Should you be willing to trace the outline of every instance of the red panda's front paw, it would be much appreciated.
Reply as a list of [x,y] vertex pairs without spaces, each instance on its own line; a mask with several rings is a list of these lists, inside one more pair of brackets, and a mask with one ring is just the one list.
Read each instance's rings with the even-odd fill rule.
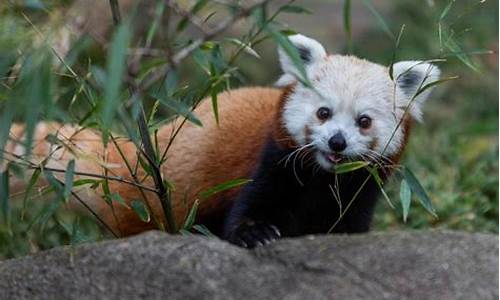
[[281,237],[281,233],[276,226],[263,222],[248,221],[241,224],[229,235],[228,241],[238,246],[251,249],[257,246],[262,246],[270,243]]

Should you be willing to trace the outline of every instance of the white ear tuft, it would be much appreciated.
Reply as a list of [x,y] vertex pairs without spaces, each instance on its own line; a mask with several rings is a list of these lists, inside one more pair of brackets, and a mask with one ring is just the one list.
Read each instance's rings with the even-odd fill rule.
[[[422,61],[404,61],[393,64],[393,77],[397,85],[402,92],[405,99],[405,105],[415,97],[416,93],[428,84],[439,80],[441,72],[438,67],[430,63]],[[422,117],[422,106],[427,99],[432,89],[433,88],[428,88],[422,92],[412,101],[410,113],[417,121],[421,121]]]
[[[288,37],[290,41],[297,49],[303,62],[304,66],[310,65],[326,56],[326,52],[323,46],[319,42],[315,40],[300,34],[296,34]],[[296,81],[296,77],[299,73],[295,65],[291,59],[281,47],[278,47],[278,51],[281,67],[284,73],[275,85],[280,86],[285,86],[292,83]]]

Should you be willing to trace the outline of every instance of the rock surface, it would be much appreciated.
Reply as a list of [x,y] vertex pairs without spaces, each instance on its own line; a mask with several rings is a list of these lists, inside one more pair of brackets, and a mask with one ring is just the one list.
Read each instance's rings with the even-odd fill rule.
[[365,235],[312,236],[296,239],[287,239],[250,251],[238,248],[221,241],[200,236],[172,236],[158,232],[151,232],[127,239],[115,240],[73,248],[61,248],[51,250],[27,257],[0,262],[0,298],[5,299],[498,299],[498,239],[497,235],[453,232],[411,232],[373,233]]

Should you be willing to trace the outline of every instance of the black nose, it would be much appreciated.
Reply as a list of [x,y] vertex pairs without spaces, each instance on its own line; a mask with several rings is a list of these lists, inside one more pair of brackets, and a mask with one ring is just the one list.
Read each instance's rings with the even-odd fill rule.
[[344,150],[345,149],[347,145],[344,137],[342,133],[339,132],[329,139],[328,144],[331,150],[339,152]]

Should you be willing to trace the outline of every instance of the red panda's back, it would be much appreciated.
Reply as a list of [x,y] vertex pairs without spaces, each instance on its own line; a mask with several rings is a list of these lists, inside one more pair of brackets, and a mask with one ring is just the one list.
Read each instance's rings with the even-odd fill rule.
[[[182,223],[187,211],[199,194],[213,186],[238,178],[249,178],[257,163],[258,156],[261,148],[276,122],[276,114],[280,101],[282,90],[269,88],[243,88],[219,94],[218,99],[219,126],[215,121],[211,100],[206,98],[195,111],[195,115],[202,121],[204,127],[199,127],[191,123],[186,124],[175,139],[169,152],[163,171],[165,176],[175,184],[175,191],[173,195],[174,210],[178,224]],[[223,209],[237,192],[237,188],[205,200],[201,199],[199,215],[202,219],[208,215],[217,214],[217,210]],[[159,136],[163,145],[167,144],[172,132],[172,126],[167,126],[161,129]],[[182,120],[178,119],[174,124],[178,126]]]

